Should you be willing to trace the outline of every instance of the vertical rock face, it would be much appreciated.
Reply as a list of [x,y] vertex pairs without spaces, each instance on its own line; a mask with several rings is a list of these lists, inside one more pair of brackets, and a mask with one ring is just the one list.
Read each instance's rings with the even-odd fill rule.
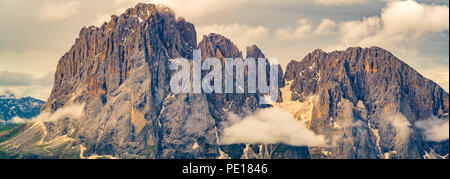
[[[227,118],[228,113],[238,114],[238,116],[243,117],[253,113],[260,108],[271,107],[269,106],[259,104],[259,97],[263,95],[257,89],[257,93],[248,93],[247,76],[249,74],[245,74],[245,94],[209,94],[205,95],[207,100],[212,117],[216,122],[218,124]],[[220,150],[229,157],[234,158],[258,159],[259,158],[309,158],[309,154],[306,147],[294,147],[283,145],[275,145],[257,144],[253,145],[241,144],[234,144],[236,145],[220,146]],[[206,59],[211,57],[215,57],[221,60],[223,68],[225,67],[225,58],[242,58],[242,54],[234,44],[227,38],[217,34],[209,34],[208,36],[204,36],[203,40],[199,43],[198,48],[202,53],[202,58]],[[246,59],[251,58],[255,59],[257,63],[258,58],[265,58],[265,56],[259,48],[255,45],[247,48],[247,55]],[[269,62],[266,60],[267,69],[266,74],[270,74]],[[283,72],[280,66],[278,66],[280,74],[279,76],[281,81]],[[277,152],[277,148],[283,148],[286,153]],[[218,127],[222,127],[219,124]]]
[[[212,114],[216,119],[224,119],[227,112],[232,112],[243,115],[253,112],[259,106],[259,102],[256,94],[250,94],[246,92],[243,94],[215,94],[215,93],[207,95],[207,98],[211,108]],[[202,53],[202,59],[207,59],[213,57],[215,57],[221,60],[223,69],[221,70],[225,71],[225,58],[242,58],[242,54],[234,44],[228,39],[220,35],[216,34],[211,34],[207,36],[204,36],[203,40],[199,43],[198,48]]]
[[421,158],[432,149],[443,155],[448,154],[448,140],[441,142],[434,142],[426,141],[420,130],[415,126],[415,122],[424,120],[434,117],[448,119],[448,94],[440,87],[431,81],[423,77],[413,69],[385,50],[377,47],[370,48],[350,48],[345,51],[338,51],[327,53],[320,50],[316,50],[308,55],[300,62],[293,61],[288,65],[284,78],[289,84],[289,90],[292,94],[290,99],[283,100],[304,101],[311,96],[317,96],[314,107],[312,117],[308,124],[312,130],[319,134],[323,134],[328,137],[331,147],[321,149],[317,157],[348,158]]
[[[75,45],[62,58],[59,62],[55,76],[55,86],[50,97],[43,110],[56,110],[79,94],[85,92],[89,95],[78,95],[80,99],[73,99],[81,101],[86,100],[87,96],[107,98],[108,95],[115,91],[127,80],[134,74],[134,70],[142,66],[146,63],[149,70],[145,71],[149,73],[155,71],[155,75],[159,72],[164,72],[164,68],[149,69],[153,67],[164,66],[168,58],[184,57],[188,58],[196,44],[195,40],[196,36],[195,28],[189,23],[182,19],[175,20],[174,14],[168,9],[164,7],[157,7],[153,5],[139,4],[135,8],[129,9],[120,16],[112,16],[110,22],[104,24],[100,27],[91,27],[83,28],[80,33],[80,37],[76,40]],[[153,79],[164,78],[164,76],[151,75]],[[87,88],[86,92],[76,90]]]
[[112,16],[111,20],[100,27],[88,27],[81,30],[79,38],[69,52],[63,56],[58,65],[55,77],[55,84],[51,95],[47,102],[41,110],[46,111],[56,111],[67,104],[85,103],[85,117],[68,122],[56,122],[46,124],[48,132],[47,141],[64,134],[76,141],[71,145],[83,145],[86,149],[83,155],[110,155],[127,158],[141,158],[174,157],[161,148],[166,144],[162,138],[167,136],[165,130],[172,131],[175,126],[167,129],[165,124],[170,124],[170,121],[164,121],[168,115],[161,114],[165,105],[169,104],[169,80],[172,73],[169,69],[169,59],[180,57],[191,59],[192,51],[196,46],[196,32],[193,25],[181,18],[176,19],[174,14],[169,8],[146,4],[139,4],[135,7],[130,9],[120,16]]

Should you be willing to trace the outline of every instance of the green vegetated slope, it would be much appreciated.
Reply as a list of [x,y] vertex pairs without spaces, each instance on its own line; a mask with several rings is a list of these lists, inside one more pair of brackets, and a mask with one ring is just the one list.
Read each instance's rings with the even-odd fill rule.
[[[0,144],[9,139],[13,137],[19,132],[23,129],[24,125],[22,124],[5,124],[7,125],[0,126]],[[8,153],[6,149],[3,145],[0,145],[0,159],[1,159],[16,158]]]

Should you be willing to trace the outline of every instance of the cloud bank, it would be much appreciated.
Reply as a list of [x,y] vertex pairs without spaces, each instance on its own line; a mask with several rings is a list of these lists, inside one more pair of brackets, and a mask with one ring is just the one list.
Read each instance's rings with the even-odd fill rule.
[[0,86],[28,86],[32,85],[51,86],[53,83],[53,78],[54,78],[52,73],[48,73],[45,75],[41,77],[37,78],[34,77],[30,74],[26,73],[14,72],[4,71],[0,71]]
[[84,110],[85,104],[70,104],[72,105],[67,105],[62,108],[59,109],[55,112],[43,112],[34,118],[32,119],[25,119],[18,117],[13,117],[10,121],[6,122],[7,121],[0,120],[0,124],[10,123],[17,124],[21,124],[31,122],[53,122],[64,119],[79,119],[84,116]]
[[449,138],[449,120],[440,119],[434,116],[424,121],[419,121],[415,122],[415,126],[420,129],[422,130],[422,134],[424,135],[426,140],[430,141],[439,142],[450,139]]
[[221,124],[224,126],[223,135],[220,141],[223,144],[239,144],[243,143],[252,144],[277,144],[282,143],[294,146],[317,146],[325,143],[324,137],[315,134],[306,127],[304,123],[296,120],[294,118],[290,113],[278,108],[270,108],[257,111],[256,113],[241,120],[238,116],[229,113],[228,120]]
[[31,96],[38,99],[46,100],[50,94],[53,84],[54,77],[53,73],[48,73],[40,77],[35,77],[31,74],[18,72],[0,71],[0,95],[7,94],[12,94],[16,97],[19,98]]
[[390,125],[393,127],[395,131],[399,141],[402,142],[406,142],[408,141],[412,131],[411,129],[411,125],[410,123],[404,115],[399,112],[395,112],[395,113],[390,112],[383,115],[385,124]]
[[390,48],[407,43],[418,43],[418,40],[422,40],[426,34],[448,31],[449,27],[449,10],[448,6],[434,5],[421,4],[413,0],[409,0],[405,1],[396,1],[388,2],[386,7],[383,8],[380,16],[367,17],[360,21],[348,21],[341,23],[339,31],[340,35],[340,39],[343,46],[353,46],[357,45],[364,46],[369,46],[376,45]]
[[84,114],[84,110],[85,104],[70,104],[72,105],[67,105],[62,108],[58,109],[55,113],[49,112],[43,112],[39,115],[31,120],[31,121],[36,122],[52,122],[63,119],[68,119],[66,118],[73,119],[80,119]]
[[329,19],[323,19],[317,28],[313,33],[313,34],[318,35],[327,35],[332,33],[335,32],[336,26],[337,28],[337,23]]
[[297,26],[295,29],[287,28],[279,28],[276,32],[276,37],[281,40],[296,40],[304,38],[308,34],[310,33],[312,28],[311,26],[306,19],[301,19],[297,20]]

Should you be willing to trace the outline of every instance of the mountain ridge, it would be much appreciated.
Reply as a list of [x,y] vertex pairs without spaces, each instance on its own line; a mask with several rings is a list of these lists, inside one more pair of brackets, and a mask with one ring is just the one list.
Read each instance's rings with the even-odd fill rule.
[[[27,124],[19,134],[0,144],[7,147],[7,151],[23,158],[65,158],[69,157],[86,158],[97,156],[125,158],[330,158],[423,158],[428,154],[445,156],[448,152],[448,141],[434,142],[427,141],[423,133],[414,123],[435,116],[448,120],[448,93],[433,82],[424,78],[413,69],[382,48],[355,48],[327,53],[321,50],[315,50],[300,61],[291,61],[284,72],[280,71],[280,97],[285,96],[272,106],[289,111],[298,121],[303,121],[310,130],[327,138],[328,144],[319,147],[291,146],[280,144],[244,144],[222,145],[220,141],[223,122],[227,120],[227,115],[231,112],[243,118],[259,110],[263,110],[271,106],[259,105],[258,99],[262,94],[172,94],[169,90],[169,79],[175,72],[168,69],[170,60],[179,57],[192,59],[192,50],[200,48],[203,58],[216,57],[220,59],[242,57],[242,52],[226,37],[213,33],[206,36],[198,43],[194,25],[183,18],[177,18],[169,8],[140,3],[119,16],[112,16],[111,20],[99,27],[85,27],[70,50],[59,60],[55,76],[55,83],[49,98],[42,108],[43,113],[59,114],[54,121],[40,121]],[[247,48],[247,57],[260,58],[266,55],[254,44]],[[391,121],[398,121],[408,125],[403,129]],[[70,113],[80,107],[84,110],[80,115]],[[21,156],[21,153],[33,153],[33,156]]]
[[11,92],[10,94],[0,95],[0,125],[10,122],[15,117],[17,117],[23,119],[31,119],[39,115],[41,106],[43,105],[44,101],[39,100],[31,97],[25,97],[17,99]]
[[[422,139],[421,133],[414,123],[435,116],[448,120],[448,93],[435,83],[422,77],[419,73],[397,58],[391,53],[381,48],[374,47],[370,48],[350,48],[345,51],[336,51],[329,53],[320,50],[316,50],[309,54],[300,62],[293,61],[288,66],[284,78],[291,82],[289,90],[293,92],[291,100],[296,101],[305,101],[308,96],[315,95],[320,96],[318,107],[313,112],[313,117],[310,128],[317,133],[322,133],[330,137],[338,135],[348,136],[357,135],[367,135],[366,140],[359,136],[357,141],[350,137],[339,141],[342,148],[349,151],[335,151],[345,158],[351,158],[348,154],[355,155],[351,145],[346,146],[345,141],[362,143],[368,149],[377,146],[378,150],[367,153],[357,154],[354,158],[371,158],[377,156],[382,159],[384,154],[395,158],[394,152],[400,158],[422,158],[425,150],[422,145],[428,145],[426,141]],[[404,142],[397,139],[399,133],[387,118],[389,113],[398,114],[406,125],[404,129],[410,131]],[[362,130],[370,132],[352,132],[352,130],[359,129],[350,123],[363,121]],[[350,127],[343,127],[344,132],[333,133],[335,126],[342,126],[349,122]],[[441,155],[448,153],[448,140],[441,145]],[[380,139],[370,139],[379,134],[385,142]],[[345,113],[350,113],[349,116],[344,116]]]

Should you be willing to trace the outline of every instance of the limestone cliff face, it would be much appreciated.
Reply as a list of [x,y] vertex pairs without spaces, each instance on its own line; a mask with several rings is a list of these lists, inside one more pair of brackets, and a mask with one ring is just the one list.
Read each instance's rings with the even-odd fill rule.
[[126,81],[131,78],[137,69],[145,64],[147,65],[146,75],[151,76],[153,83],[163,83],[168,76],[158,75],[167,72],[164,64],[171,58],[181,57],[190,58],[192,49],[196,47],[196,34],[194,26],[183,19],[175,19],[173,12],[164,7],[157,7],[153,5],[139,4],[134,8],[128,9],[125,13],[120,16],[112,16],[110,21],[104,24],[100,27],[86,27],[81,30],[80,35],[71,49],[61,59],[58,64],[55,76],[55,86],[49,99],[42,110],[56,110],[71,100],[76,101],[83,101],[88,98],[95,98],[100,97],[106,100],[111,93],[115,91]]
[[162,132],[164,128],[160,124],[165,122],[158,119],[169,94],[169,82],[171,74],[169,67],[169,59],[180,57],[191,58],[192,51],[196,46],[196,34],[194,26],[183,19],[176,19],[174,14],[169,8],[146,4],[139,4],[135,7],[130,9],[120,16],[112,16],[111,20],[100,27],[88,27],[81,30],[79,37],[69,52],[63,56],[59,62],[55,76],[55,84],[51,95],[42,111],[55,111],[65,105],[73,103],[85,103],[85,117],[67,122],[46,123],[48,134],[46,141],[65,134],[76,141],[71,145],[82,145],[86,148],[85,155],[97,154],[101,155],[105,154],[127,158],[155,158],[161,155]]
[[[288,91],[292,94],[289,99],[282,100],[303,102],[311,96],[317,96],[312,113],[311,119],[307,122],[310,128],[317,133],[326,135],[330,141],[330,147],[325,147],[320,153],[329,154],[316,157],[350,158],[421,158],[432,149],[443,155],[448,154],[448,140],[441,142],[430,142],[426,141],[420,130],[414,125],[416,121],[425,120],[434,116],[448,119],[449,101],[448,93],[433,82],[423,77],[416,71],[387,51],[377,47],[370,48],[350,48],[344,51],[337,51],[329,53],[320,50],[316,50],[309,54],[301,62],[294,61],[289,64],[284,77],[289,85]],[[396,128],[393,120],[404,120],[403,129]]]

